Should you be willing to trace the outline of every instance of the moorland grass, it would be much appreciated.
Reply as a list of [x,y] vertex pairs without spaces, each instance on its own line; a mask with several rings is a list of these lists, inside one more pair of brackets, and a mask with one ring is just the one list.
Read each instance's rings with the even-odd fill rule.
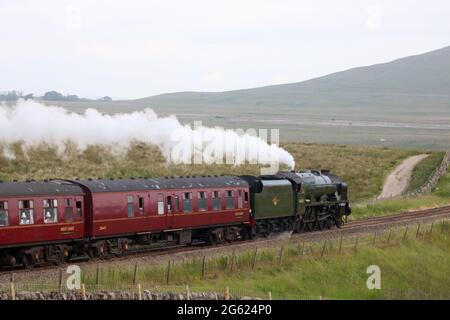
[[[244,174],[259,175],[261,166],[255,165],[244,165],[240,166],[226,165],[183,165],[167,164],[159,149],[153,146],[140,143],[133,143],[126,153],[117,154],[105,146],[91,146],[83,151],[79,151],[74,144],[68,143],[62,151],[48,145],[43,145],[31,147],[26,150],[22,144],[17,143],[11,146],[0,146],[0,180],[16,180],[56,178],[72,179],[77,178],[109,178],[148,177],[225,174],[239,175]],[[329,169],[335,174],[342,177],[349,185],[349,196],[351,201],[358,201],[376,196],[381,190],[386,175],[405,158],[418,152],[400,149],[377,147],[289,143],[282,146],[292,153],[296,161],[296,169]],[[7,150],[8,158],[3,154],[2,150]]]
[[[398,229],[388,236],[388,231],[378,235],[376,245],[372,243],[373,235],[360,236],[358,250],[354,249],[354,237],[345,240],[342,251],[339,251],[338,240],[327,246],[324,255],[321,254],[322,243],[313,243],[304,256],[299,255],[299,244],[285,245],[281,264],[279,257],[280,248],[264,249],[258,253],[256,267],[253,266],[254,251],[245,251],[236,255],[232,271],[229,255],[208,259],[205,266],[206,272],[202,275],[202,259],[196,259],[174,264],[170,268],[169,288],[167,284],[167,267],[162,266],[140,265],[137,280],[145,288],[155,288],[159,290],[184,290],[186,284],[194,291],[210,291],[221,292],[228,286],[233,294],[260,297],[266,297],[270,290],[274,299],[300,299],[309,297],[316,298],[321,297],[335,299],[450,299],[450,278],[446,277],[450,264],[448,253],[450,249],[449,232],[448,224],[435,223],[434,225],[422,225],[417,239],[416,226],[412,226],[404,239],[405,229]],[[134,267],[129,268],[115,268],[101,269],[100,288],[118,288],[132,285]],[[381,270],[381,290],[368,290],[366,284],[368,276],[366,267],[377,264]],[[95,289],[96,274],[93,270],[84,274],[83,281],[90,289]]]
[[[41,145],[25,149],[21,143],[8,146],[0,146],[0,149],[7,149],[8,158],[0,151],[0,180],[16,180],[56,178],[72,179],[77,178],[108,178],[149,177],[226,174],[239,175],[244,174],[259,175],[261,167],[256,165],[184,165],[168,164],[157,147],[140,143],[133,143],[125,153],[116,153],[104,146],[91,146],[80,152],[74,144],[68,143],[62,151],[48,145]],[[329,169],[349,184],[349,196],[353,209],[350,219],[357,219],[384,214],[391,214],[418,208],[427,208],[450,203],[450,176],[443,177],[431,196],[429,195],[407,199],[391,199],[380,201],[373,200],[381,191],[385,177],[406,157],[420,153],[409,150],[375,147],[289,143],[282,146],[292,153],[296,161],[296,169]],[[443,154],[439,152],[430,155],[416,172],[414,180],[418,183],[424,180],[427,173],[431,172]]]
[[445,154],[444,152],[434,152],[436,153],[431,153],[428,157],[422,160],[417,164],[413,170],[411,180],[408,186],[406,191],[411,191],[416,189],[422,186],[427,180],[433,172],[441,163]]

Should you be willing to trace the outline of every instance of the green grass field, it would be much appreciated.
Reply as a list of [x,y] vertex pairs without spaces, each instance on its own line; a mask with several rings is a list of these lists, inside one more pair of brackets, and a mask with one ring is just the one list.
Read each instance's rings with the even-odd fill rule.
[[[284,246],[284,252],[279,247],[267,248],[258,252],[256,261],[252,250],[238,253],[233,260],[229,254],[205,260],[205,272],[202,272],[202,260],[198,259],[172,264],[169,272],[167,267],[157,267],[141,264],[136,277],[136,283],[142,283],[144,288],[155,288],[174,290],[184,290],[186,284],[194,291],[208,291],[223,292],[225,287],[229,287],[232,294],[267,298],[267,292],[271,292],[274,299],[302,299],[306,298],[353,299],[449,299],[450,278],[445,277],[450,266],[450,258],[448,254],[450,247],[448,224],[436,223],[432,225],[421,225],[419,236],[415,238],[417,226],[410,226],[405,239],[405,229],[396,229],[389,236],[389,232],[379,233],[374,244],[372,234],[360,236],[358,249],[355,250],[355,237],[350,237],[345,239],[339,251],[339,238],[328,244],[322,256],[323,242],[308,244],[302,257],[300,243],[292,242]],[[105,268],[100,270],[99,288],[117,288],[129,286],[134,279],[134,269],[132,265],[124,268]],[[375,264],[381,268],[381,290],[369,290],[366,285],[367,277],[366,268]],[[83,281],[91,290],[96,288],[96,271],[92,269],[84,273]],[[234,261],[232,270],[230,261]]]
[[[324,250],[323,241],[308,243],[304,246],[296,239],[253,250],[238,251],[234,257],[230,252],[207,258],[203,267],[202,257],[188,258],[165,265],[141,262],[135,270],[134,263],[119,266],[101,265],[98,270],[95,264],[82,266],[82,281],[88,292],[99,291],[120,291],[137,292],[137,284],[153,292],[185,292],[187,284],[192,292],[214,292],[223,293],[225,287],[229,287],[231,295],[267,298],[270,291],[273,299],[450,299],[450,278],[446,276],[450,267],[450,258],[448,254],[450,250],[450,225],[448,221],[438,221],[432,224],[422,224],[418,232],[418,225],[378,232],[375,238],[373,233],[361,234],[356,243],[356,236],[345,236],[341,246],[340,238],[332,240],[328,239]],[[18,291],[57,291],[59,282],[57,274],[54,279],[18,281],[16,285]],[[379,266],[381,273],[381,289],[369,290],[366,285],[368,277],[367,268],[374,265]],[[9,290],[5,285],[0,290]]]

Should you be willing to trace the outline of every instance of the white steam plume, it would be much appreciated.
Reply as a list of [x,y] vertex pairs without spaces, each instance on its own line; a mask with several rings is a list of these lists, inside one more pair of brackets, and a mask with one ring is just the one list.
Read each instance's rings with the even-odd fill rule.
[[[225,157],[233,157],[233,164],[256,163],[264,165],[270,164],[275,161],[293,168],[295,163],[293,157],[285,150],[275,145],[270,145],[259,137],[246,133],[241,135],[236,132],[219,128],[197,127],[192,128],[188,125],[182,125],[175,116],[159,118],[153,110],[147,109],[141,111],[111,115],[105,115],[94,109],[87,109],[84,114],[78,114],[67,110],[61,107],[47,106],[34,101],[20,101],[14,106],[0,105],[0,143],[10,144],[23,141],[25,148],[43,143],[56,146],[62,151],[66,142],[71,141],[75,142],[78,148],[82,150],[91,145],[104,145],[111,146],[115,150],[126,150],[132,142],[137,141],[157,145],[167,160],[176,163],[193,163],[198,155],[207,163],[220,163],[220,156],[224,163],[229,163],[219,152],[224,151]],[[244,146],[245,152],[236,151],[236,146]]]

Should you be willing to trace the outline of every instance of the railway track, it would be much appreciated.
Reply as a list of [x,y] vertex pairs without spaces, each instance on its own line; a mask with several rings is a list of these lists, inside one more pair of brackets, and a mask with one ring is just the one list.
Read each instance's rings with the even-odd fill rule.
[[345,230],[357,228],[374,226],[382,224],[390,224],[403,223],[412,221],[423,220],[429,220],[450,217],[450,206],[444,206],[446,207],[441,207],[408,212],[393,215],[385,216],[381,216],[365,219],[352,221],[346,224],[343,229]]
[[[413,223],[422,222],[433,221],[450,218],[450,206],[421,210],[386,216],[380,216],[366,219],[351,221],[339,229],[334,228],[330,230],[320,230],[313,232],[294,234],[288,238],[295,240],[312,241],[326,237],[340,235],[343,233],[362,233],[371,231],[373,228],[382,229],[391,228],[400,225],[405,225]],[[276,240],[277,236],[266,238],[258,238],[254,240],[245,240],[237,242],[219,244],[212,246],[204,244],[200,244],[193,246],[179,246],[156,248],[149,250],[133,250],[122,256],[118,257],[113,257],[100,260],[97,259],[77,262],[78,265],[95,265],[99,263],[104,264],[120,262],[131,259],[150,257],[154,259],[162,258],[168,260],[177,255],[195,255],[200,252],[217,252],[224,249],[244,249],[254,247],[256,245],[272,244]],[[33,269],[20,269],[4,268],[0,270],[0,276],[14,272],[15,274],[51,271],[60,268],[60,266],[50,265],[44,265]]]

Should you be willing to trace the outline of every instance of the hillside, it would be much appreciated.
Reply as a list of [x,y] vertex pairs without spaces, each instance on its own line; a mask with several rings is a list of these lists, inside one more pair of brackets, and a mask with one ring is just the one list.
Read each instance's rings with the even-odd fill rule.
[[355,68],[302,82],[249,89],[221,92],[184,92],[164,94],[132,101],[138,104],[147,104],[160,107],[177,107],[204,106],[213,107],[260,106],[325,107],[329,106],[398,107],[423,107],[430,105],[435,107],[450,106],[450,46],[438,50],[385,63],[371,66]]

